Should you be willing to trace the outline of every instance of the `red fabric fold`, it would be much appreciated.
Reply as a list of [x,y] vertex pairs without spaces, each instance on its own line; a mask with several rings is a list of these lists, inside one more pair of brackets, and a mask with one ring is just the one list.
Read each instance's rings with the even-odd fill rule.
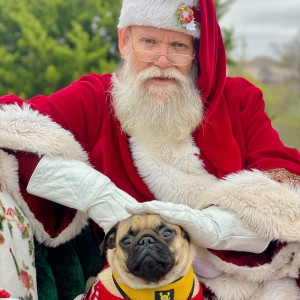
[[18,160],[19,166],[19,174],[20,180],[22,180],[26,187],[33,173],[41,158],[37,155],[33,153],[30,153],[21,151],[17,151],[13,153]]

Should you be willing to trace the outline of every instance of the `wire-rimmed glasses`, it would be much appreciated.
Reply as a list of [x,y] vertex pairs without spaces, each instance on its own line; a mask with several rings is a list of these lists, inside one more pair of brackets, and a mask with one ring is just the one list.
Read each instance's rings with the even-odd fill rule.
[[158,60],[160,56],[166,56],[170,64],[177,66],[185,66],[189,64],[195,57],[195,53],[193,56],[186,54],[159,54],[155,52],[147,50],[135,50],[132,43],[132,51],[135,55],[138,60],[145,62],[155,62]]

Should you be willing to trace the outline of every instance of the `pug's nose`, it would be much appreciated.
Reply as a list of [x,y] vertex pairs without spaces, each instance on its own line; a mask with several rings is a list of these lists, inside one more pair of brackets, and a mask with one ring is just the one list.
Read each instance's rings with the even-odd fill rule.
[[141,238],[138,243],[138,245],[140,245],[146,247],[151,245],[155,243],[155,241],[152,237],[148,236],[144,236],[146,237]]

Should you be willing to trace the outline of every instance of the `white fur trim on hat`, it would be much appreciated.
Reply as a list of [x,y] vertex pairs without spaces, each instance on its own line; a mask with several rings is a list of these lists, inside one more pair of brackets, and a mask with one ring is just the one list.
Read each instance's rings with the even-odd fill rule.
[[118,28],[124,28],[132,25],[149,26],[182,32],[191,35],[196,38],[199,38],[200,34],[200,28],[199,24],[196,25],[194,30],[190,30],[183,26],[181,22],[178,17],[177,13],[178,9],[182,6],[197,7],[197,0],[192,0],[123,0],[123,3],[119,20]]

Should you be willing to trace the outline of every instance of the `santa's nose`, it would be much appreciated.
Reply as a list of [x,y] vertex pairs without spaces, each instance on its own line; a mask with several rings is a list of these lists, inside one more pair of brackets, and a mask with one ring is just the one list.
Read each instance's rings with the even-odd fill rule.
[[164,69],[170,67],[171,65],[168,58],[166,54],[160,54],[156,62],[155,61],[155,65],[159,67]]

